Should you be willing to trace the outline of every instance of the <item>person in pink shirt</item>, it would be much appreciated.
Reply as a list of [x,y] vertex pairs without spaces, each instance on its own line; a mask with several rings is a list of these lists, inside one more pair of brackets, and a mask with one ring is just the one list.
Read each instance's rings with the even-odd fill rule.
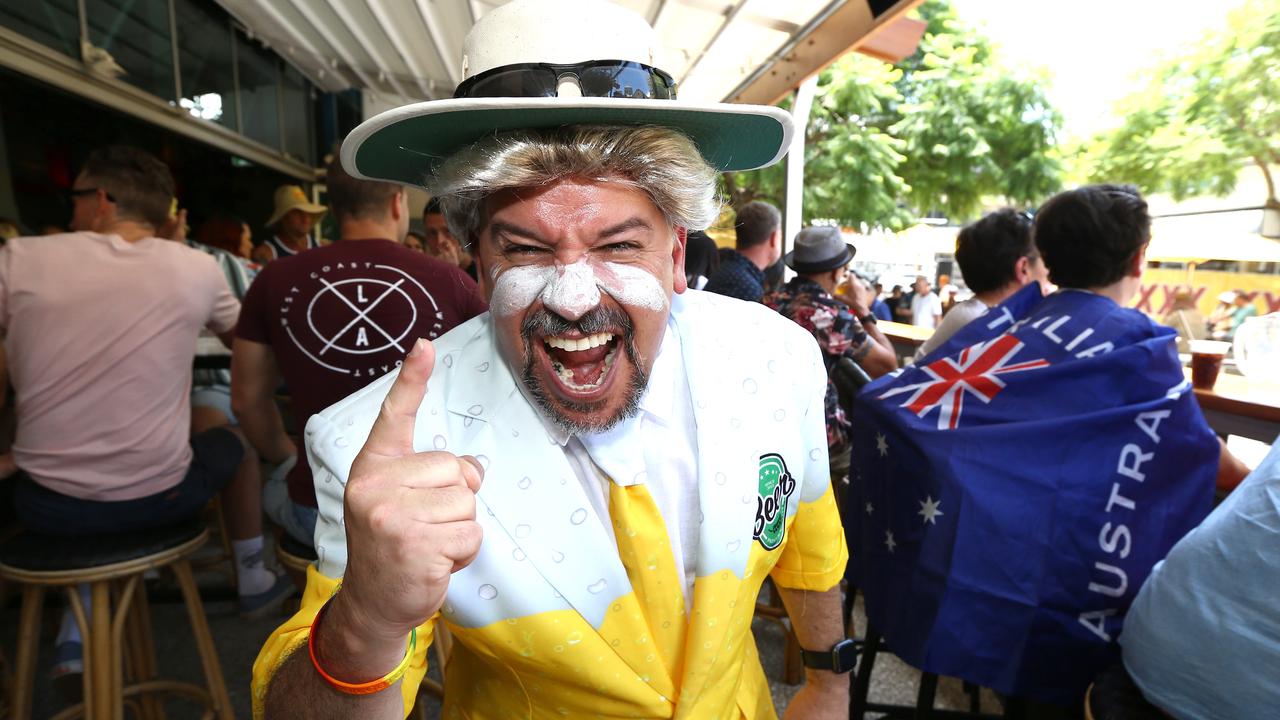
[[[219,492],[237,560],[241,611],[253,615],[268,611],[293,588],[287,579],[266,569],[262,562],[261,483],[257,457],[236,427],[218,427],[190,436],[192,358],[198,333],[206,326],[230,343],[240,308],[215,260],[203,252],[155,236],[169,214],[174,185],[168,168],[154,156],[132,147],[111,147],[92,152],[69,192],[73,207],[72,232],[48,237],[13,239],[0,249],[0,324],[9,377],[15,389],[17,427],[12,459],[21,473],[14,478],[14,504],[19,520],[33,532],[52,535],[94,535],[165,526],[194,516]],[[80,670],[77,625],[64,616],[54,675]]]

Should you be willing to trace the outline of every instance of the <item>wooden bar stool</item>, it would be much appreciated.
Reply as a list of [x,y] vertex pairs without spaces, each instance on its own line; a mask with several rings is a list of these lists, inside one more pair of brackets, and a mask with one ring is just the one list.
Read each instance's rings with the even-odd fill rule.
[[[209,539],[208,528],[196,519],[181,525],[137,532],[70,538],[45,536],[25,532],[0,545],[0,578],[20,584],[23,595],[14,686],[9,717],[18,720],[30,719],[41,615],[45,592],[52,587],[64,589],[80,629],[84,651],[84,701],[54,716],[54,720],[83,717],[99,720],[122,720],[125,698],[138,709],[135,715],[145,720],[157,720],[165,716],[161,696],[168,694],[189,697],[206,706],[203,718],[233,719],[233,711],[188,558]],[[146,570],[171,568],[183,595],[208,687],[177,681],[155,679],[156,665],[145,587],[138,587]],[[86,612],[76,588],[82,583],[90,586],[91,608]],[[125,665],[131,684],[124,685]]]
[[313,547],[303,544],[281,529],[276,536],[276,559],[298,589],[300,595],[305,591],[307,571],[308,566],[317,561],[317,555]]

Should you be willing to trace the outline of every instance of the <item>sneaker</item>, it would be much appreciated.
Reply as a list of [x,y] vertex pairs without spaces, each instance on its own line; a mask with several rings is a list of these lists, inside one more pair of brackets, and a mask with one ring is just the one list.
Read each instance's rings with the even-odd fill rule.
[[280,607],[281,602],[294,594],[297,589],[290,578],[286,575],[278,575],[272,587],[261,593],[250,595],[240,595],[238,601],[238,608],[241,618],[250,620],[264,617]]
[[53,664],[50,673],[51,682],[59,696],[73,703],[80,702],[83,698],[83,650],[82,643],[78,641],[65,641],[56,645]]

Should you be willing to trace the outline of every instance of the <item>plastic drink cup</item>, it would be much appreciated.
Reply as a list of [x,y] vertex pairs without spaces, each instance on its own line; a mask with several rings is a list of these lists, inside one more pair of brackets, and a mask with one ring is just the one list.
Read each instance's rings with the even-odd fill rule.
[[1192,381],[1193,389],[1212,390],[1215,384],[1230,343],[1226,342],[1205,340],[1190,340],[1189,347],[1191,354]]

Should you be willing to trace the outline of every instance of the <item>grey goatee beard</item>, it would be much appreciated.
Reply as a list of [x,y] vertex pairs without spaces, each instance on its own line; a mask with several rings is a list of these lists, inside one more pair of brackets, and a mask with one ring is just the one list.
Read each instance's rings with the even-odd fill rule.
[[[634,341],[634,326],[629,316],[620,310],[606,307],[597,307],[573,322],[542,308],[525,317],[521,327],[525,359],[521,380],[527,391],[547,417],[566,433],[573,435],[605,432],[639,413],[639,402],[648,382],[648,376],[639,363]],[[541,342],[540,337],[559,335],[575,329],[585,335],[614,330],[621,328],[620,343],[634,370],[626,388],[623,406],[610,417],[591,420],[576,420],[563,413],[564,408],[587,417],[599,408],[594,404],[553,399],[534,371],[534,343]]]

